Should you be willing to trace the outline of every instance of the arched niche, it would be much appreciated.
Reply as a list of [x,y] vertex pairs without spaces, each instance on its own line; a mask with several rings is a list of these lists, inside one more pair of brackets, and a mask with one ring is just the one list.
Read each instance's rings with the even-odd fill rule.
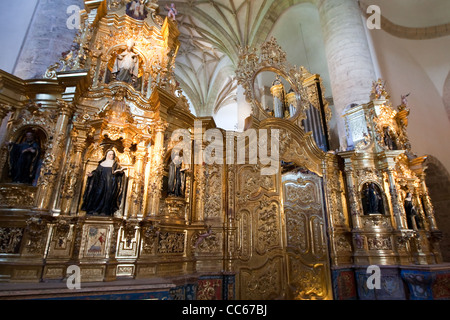
[[[122,44],[112,48],[107,55],[111,57],[108,61],[105,72],[105,76],[104,80],[105,84],[109,84],[110,82],[117,81],[121,80],[116,79],[117,71],[117,57],[121,54],[127,50],[127,45]],[[145,82],[144,77],[144,67],[146,64],[146,60],[144,57],[143,53],[138,50],[133,44],[132,51],[137,55],[138,63],[138,73],[137,77],[136,82],[129,82],[135,90],[140,91]]]
[[361,203],[364,215],[379,214],[383,215],[387,212],[386,208],[387,200],[383,191],[383,189],[377,182],[371,181],[367,181],[361,185],[360,190],[360,195]]
[[[49,136],[46,130],[40,126],[31,124],[23,126],[13,132],[8,142],[9,144],[6,151],[6,160],[2,172],[2,181],[4,182],[21,183],[29,185],[36,186],[40,175],[40,172],[47,147]],[[28,137],[31,133],[34,141],[38,146],[37,152],[31,154],[25,162],[27,167],[29,166],[29,176],[27,173],[29,180],[23,182],[23,175],[17,172],[19,170],[23,172],[23,168],[18,167],[24,165],[21,158],[23,149],[30,148],[24,144],[29,144],[31,148],[31,145],[30,141],[27,142]]]

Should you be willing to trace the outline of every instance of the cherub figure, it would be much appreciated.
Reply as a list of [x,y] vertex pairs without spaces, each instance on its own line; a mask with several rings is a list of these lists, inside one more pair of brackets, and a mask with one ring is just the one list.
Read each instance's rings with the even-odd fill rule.
[[208,226],[206,232],[198,235],[198,237],[194,245],[195,249],[196,248],[207,238],[212,235],[213,232],[211,226]]
[[405,106],[409,105],[408,104],[407,99],[407,97],[411,94],[409,93],[405,95],[401,95],[401,104]]
[[177,9],[175,8],[175,4],[173,3],[172,2],[170,8],[166,3],[166,6],[165,7],[168,12],[168,18],[169,18],[173,21],[177,20],[176,19],[176,16],[178,13]]

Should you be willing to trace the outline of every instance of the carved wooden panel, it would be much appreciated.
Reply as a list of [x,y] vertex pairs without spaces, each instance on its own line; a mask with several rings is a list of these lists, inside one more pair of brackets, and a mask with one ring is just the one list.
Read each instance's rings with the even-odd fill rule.
[[222,217],[222,204],[223,200],[222,198],[223,194],[222,189],[222,182],[223,176],[222,169],[223,171],[223,166],[216,164],[212,165],[208,165],[206,168],[206,172],[205,207],[204,206],[205,214],[205,218],[218,218]]
[[288,297],[294,299],[324,299],[332,297],[330,277],[329,273],[328,250],[326,237],[324,204],[321,178],[312,173],[299,171],[283,175],[282,180],[283,199],[286,224],[287,266],[289,288]]
[[258,268],[244,269],[241,270],[239,289],[240,287],[240,299],[247,300],[270,300],[284,297],[284,287],[283,283],[284,275],[284,266],[282,257],[276,257],[272,260],[269,260],[266,264]]

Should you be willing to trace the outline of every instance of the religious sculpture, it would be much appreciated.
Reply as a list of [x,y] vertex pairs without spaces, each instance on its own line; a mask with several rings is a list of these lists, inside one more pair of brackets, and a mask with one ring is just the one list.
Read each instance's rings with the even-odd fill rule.
[[389,150],[397,150],[397,146],[389,131],[389,129],[390,128],[386,127],[383,129],[383,133],[384,137],[383,136],[384,143]]
[[408,229],[412,229],[416,230],[417,229],[421,226],[417,212],[412,200],[412,195],[409,191],[406,196],[404,201],[404,205],[407,221],[407,223]]
[[403,106],[407,106],[408,104],[407,97],[411,94],[409,93],[405,95],[401,95],[401,103]]
[[382,200],[381,196],[377,187],[373,182],[368,182],[365,186],[363,190],[363,203],[364,213],[367,214],[382,213]]
[[171,3],[170,8],[166,3],[166,6],[165,7],[168,12],[168,13],[167,17],[173,21],[177,20],[176,19],[176,15],[178,14],[177,8],[176,10],[175,5],[174,3]]
[[39,162],[40,152],[40,148],[33,132],[30,131],[26,133],[24,142],[18,144],[16,143],[8,142],[9,152],[10,174],[13,183],[19,183],[32,184],[35,179]]
[[135,85],[139,74],[139,57],[137,53],[135,53],[133,49],[135,45],[134,41],[130,39],[127,42],[127,46],[126,50],[119,54],[118,54],[113,67],[112,72],[116,80],[121,81]]
[[170,163],[169,166],[168,192],[168,196],[182,197],[184,194],[184,171],[182,168],[182,158],[177,154]]
[[81,209],[85,211],[90,215],[98,214],[100,215],[113,216],[115,212],[119,209],[121,201],[121,196],[123,192],[124,178],[124,171],[126,168],[121,167],[116,158],[116,153],[112,150],[108,150],[102,160],[100,160],[96,169],[90,173],[88,175],[85,192],[83,198],[83,204]]
[[126,14],[131,17],[137,20],[144,20],[147,16],[148,13],[145,7],[145,3],[146,4],[148,0],[143,0],[145,1],[139,0],[132,0],[127,4],[126,9]]

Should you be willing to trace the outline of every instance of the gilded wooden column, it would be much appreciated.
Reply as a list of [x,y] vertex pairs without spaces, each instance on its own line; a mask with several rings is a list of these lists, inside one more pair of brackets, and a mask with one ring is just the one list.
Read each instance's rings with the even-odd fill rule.
[[404,218],[405,216],[404,206],[399,196],[399,192],[394,175],[395,171],[393,170],[391,166],[389,166],[383,170],[387,173],[389,184],[389,190],[391,203],[397,230],[408,229]]
[[4,104],[0,104],[0,125],[2,124],[3,120],[8,114],[11,110],[12,112],[12,107],[8,105]]
[[104,83],[107,71],[106,69],[107,69],[108,60],[111,58],[110,55],[103,55],[99,58],[101,59],[99,70],[98,69],[95,85],[98,86],[98,83]]
[[420,188],[423,195],[422,203],[423,203],[425,211],[425,214],[428,220],[430,227],[431,231],[437,231],[438,229],[437,224],[435,219],[434,208],[431,202],[431,200],[429,196],[428,189],[426,185],[425,178],[426,173],[422,172],[420,175]]
[[149,190],[150,194],[150,206],[149,210],[150,216],[156,216],[159,212],[159,205],[161,194],[162,188],[163,170],[164,162],[163,164],[164,150],[164,133],[168,126],[166,122],[160,120],[154,124],[155,136],[155,143],[153,147],[152,154],[152,166],[151,166]]
[[147,150],[146,146],[141,143],[137,146],[137,150],[135,152],[135,159],[134,170],[132,178],[132,183],[130,200],[131,200],[129,207],[128,213],[128,217],[135,218],[143,216],[143,203],[145,203],[144,194],[145,178],[144,161],[146,154]]
[[351,163],[349,163],[350,159],[345,159],[346,163],[345,164],[345,169],[347,184],[349,201],[350,205],[350,210],[352,222],[353,229],[357,230],[361,229],[361,219],[360,200],[360,196],[357,185],[355,186],[354,170]]
[[65,146],[65,142],[67,138],[67,127],[69,120],[73,113],[74,109],[72,104],[62,100],[57,100],[59,114],[55,130],[55,135],[52,141],[49,142],[49,147],[44,159],[38,182],[38,188],[36,196],[36,205],[38,209],[47,210],[53,198],[55,197],[56,193],[54,189],[57,181],[56,178],[61,174],[60,170]]
[[193,190],[194,188],[193,199],[194,207],[192,219],[192,223],[203,223],[204,219],[205,190],[206,181],[205,174],[205,165],[203,162],[203,155],[205,147],[203,143],[203,133],[204,127],[200,131],[197,127],[194,131],[194,167],[193,171],[194,175],[194,179]]
[[82,155],[86,148],[86,141],[89,127],[83,124],[75,123],[73,128],[70,134],[72,142],[72,146],[71,155],[65,170],[65,178],[63,182],[61,200],[61,214],[66,215],[64,214],[76,213],[77,205],[76,201],[73,200],[77,198],[77,187],[81,187],[83,179],[82,173],[83,175]]

